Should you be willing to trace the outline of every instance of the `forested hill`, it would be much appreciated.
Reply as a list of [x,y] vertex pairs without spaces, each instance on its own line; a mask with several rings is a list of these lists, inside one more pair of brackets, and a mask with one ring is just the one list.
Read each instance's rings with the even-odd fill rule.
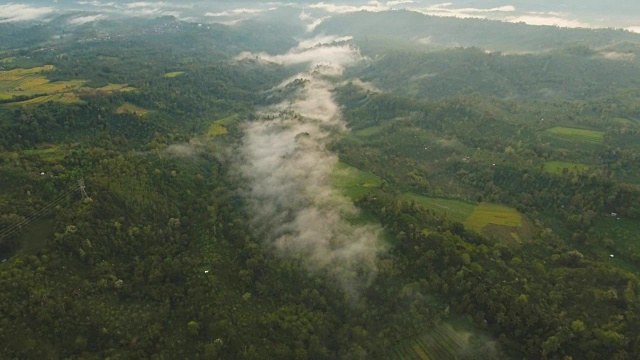
[[513,55],[504,55],[500,53],[488,53],[477,48],[453,49],[436,52],[418,52],[400,51],[388,53],[362,69],[354,69],[352,74],[364,81],[370,81],[378,87],[391,90],[395,93],[417,97],[441,98],[462,94],[479,94],[487,96],[508,97],[518,97],[526,99],[546,98],[589,99],[602,96],[615,92],[637,88],[640,83],[640,65],[636,59],[639,46],[628,44],[627,48],[619,52],[614,49],[593,50],[585,46],[578,46],[537,54]]
[[402,10],[372,13],[360,12],[335,16],[325,21],[315,29],[314,34],[326,33],[355,36],[356,42],[366,49],[379,46],[381,38],[397,45],[414,46],[421,43],[425,47],[437,47],[474,46],[494,51],[527,52],[536,52],[568,46],[581,45],[599,47],[622,41],[640,43],[640,35],[621,30],[601,29],[567,29],[551,26],[532,26],[521,23],[508,23],[488,20],[447,18],[424,15],[416,12]]
[[[402,359],[495,359],[632,360],[640,357],[640,97],[637,36],[620,31],[570,30],[473,20],[438,19],[407,12],[365,13],[338,16],[310,34],[297,21],[277,25],[292,9],[233,24],[194,23],[170,17],[110,19],[72,27],[63,16],[49,22],[0,24],[0,257],[0,359]],[[425,28],[440,34],[432,39],[440,45],[465,42],[475,48],[441,49],[417,44],[428,37]],[[513,50],[554,50],[523,56],[484,51],[492,42]],[[341,34],[356,36],[354,41],[330,35],[332,26]]]

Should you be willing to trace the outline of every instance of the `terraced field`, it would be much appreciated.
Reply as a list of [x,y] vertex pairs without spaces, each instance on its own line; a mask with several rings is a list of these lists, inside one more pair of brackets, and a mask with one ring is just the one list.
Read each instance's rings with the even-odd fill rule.
[[33,105],[48,101],[55,101],[65,103],[74,103],[79,101],[79,97],[75,94],[87,81],[81,80],[58,81],[52,82],[43,74],[55,69],[52,65],[47,65],[28,69],[17,69],[9,71],[0,72],[0,100],[9,100],[16,96],[37,96],[37,97],[24,101],[9,104],[11,105]]
[[564,127],[554,127],[544,131],[550,136],[556,138],[569,141],[575,141],[588,143],[595,144],[603,144],[604,140],[604,132],[602,131],[591,130],[574,128]]
[[575,174],[587,171],[591,169],[591,166],[583,164],[561,161],[549,161],[544,164],[544,171],[550,174],[560,175],[564,173],[565,168],[571,174]]

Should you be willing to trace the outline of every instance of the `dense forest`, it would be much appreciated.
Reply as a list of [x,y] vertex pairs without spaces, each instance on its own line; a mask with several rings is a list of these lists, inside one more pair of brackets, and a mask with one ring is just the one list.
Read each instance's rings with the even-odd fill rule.
[[[282,13],[233,26],[193,23],[170,17],[110,20],[69,29],[64,16],[47,23],[0,23],[0,340],[0,359],[520,359],[634,359],[640,356],[640,145],[639,36],[615,30],[572,30],[475,20],[443,19],[403,12],[359,13],[331,19],[301,38],[299,24],[281,25]],[[382,17],[417,18],[423,28],[458,37],[425,48],[394,41],[384,34],[359,35]],[[516,43],[526,54],[502,54],[491,40],[513,51]]]

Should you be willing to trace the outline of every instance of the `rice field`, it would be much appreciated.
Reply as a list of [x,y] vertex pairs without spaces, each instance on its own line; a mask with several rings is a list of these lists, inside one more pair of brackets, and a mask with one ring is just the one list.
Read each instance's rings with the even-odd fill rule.
[[58,94],[46,95],[33,98],[28,100],[17,102],[8,103],[7,106],[26,106],[37,105],[46,102],[52,101],[61,103],[66,104],[71,104],[83,102],[76,94],[72,93],[60,93]]
[[383,182],[380,178],[371,173],[363,171],[345,163],[339,162],[336,166],[332,175],[332,185],[341,191],[346,196],[353,199],[357,199],[367,194],[371,189],[379,186]]
[[591,169],[591,166],[583,164],[561,161],[549,161],[544,164],[544,171],[550,174],[560,175],[564,173],[565,169],[571,174],[575,174],[587,171]]
[[174,71],[176,72],[171,72],[164,74],[164,77],[167,78],[174,78],[181,75],[185,73],[184,71]]
[[427,209],[444,214],[450,220],[460,222],[468,229],[506,241],[515,241],[520,242],[524,239],[527,240],[533,235],[528,223],[525,219],[517,210],[503,205],[487,203],[475,204],[453,199],[447,199],[424,196],[408,192],[401,195],[404,200],[413,201]]
[[574,128],[566,127],[554,127],[549,129],[545,130],[545,133],[555,138],[558,138],[563,140],[584,142],[594,144],[603,144],[604,140],[604,132],[602,131],[591,130]]
[[141,117],[147,115],[149,112],[149,110],[143,108],[135,105],[128,102],[126,102],[116,109],[116,113],[121,114],[128,113],[132,113],[136,115]]
[[0,100],[9,100],[17,96],[38,96],[34,98],[19,102],[11,103],[11,105],[33,105],[48,101],[55,101],[63,103],[75,103],[80,101],[78,96],[72,93],[81,88],[87,82],[82,80],[56,81],[52,82],[45,77],[43,73],[54,70],[53,65],[47,65],[28,69],[17,69],[9,71],[0,72]]
[[405,200],[410,201],[414,201],[425,208],[442,213],[446,213],[447,217],[451,220],[463,223],[466,221],[473,212],[477,205],[457,200],[431,197],[429,197],[409,192],[401,194],[401,197]]
[[522,216],[519,212],[512,208],[496,204],[482,203],[475,208],[470,216],[465,222],[466,225],[474,229],[481,230],[486,226],[492,224],[513,227],[519,227],[522,223]]

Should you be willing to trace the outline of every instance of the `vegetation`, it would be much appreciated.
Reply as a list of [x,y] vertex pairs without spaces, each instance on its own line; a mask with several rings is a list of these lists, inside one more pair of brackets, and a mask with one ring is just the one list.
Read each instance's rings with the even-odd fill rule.
[[565,139],[575,141],[579,141],[592,143],[597,144],[602,144],[604,140],[604,132],[591,130],[581,129],[562,127],[552,127],[554,128],[547,129],[546,132],[557,138]]
[[[52,41],[52,31],[64,29],[69,18],[55,18],[43,24],[0,23],[0,44],[5,70],[0,77],[0,240],[0,359],[82,358],[307,359],[636,359],[640,353],[640,240],[637,229],[640,222],[640,94],[635,61],[606,59],[600,52],[627,46],[634,52],[637,35],[614,30],[567,30],[474,20],[434,19],[399,11],[385,14],[359,13],[329,18],[315,30],[354,30],[355,40],[370,57],[366,65],[348,69],[344,77],[368,81],[386,91],[373,92],[353,81],[333,81],[333,95],[349,131],[328,127],[327,162],[336,166],[320,180],[333,185],[322,195],[332,199],[339,191],[354,203],[358,212],[326,212],[356,229],[379,229],[382,249],[371,258],[372,268],[353,266],[367,279],[362,285],[338,279],[332,269],[312,269],[302,254],[284,255],[256,228],[248,181],[242,172],[246,123],[269,119],[258,110],[299,95],[303,79],[280,91],[274,89],[300,69],[252,60],[230,61],[243,50],[283,53],[294,46],[297,27],[260,19],[231,26],[199,26],[174,19],[105,20]],[[505,55],[467,47],[426,53],[407,49],[407,33],[439,24],[435,38],[441,45],[458,35],[461,44],[491,45],[491,34],[498,33],[505,48],[559,48],[535,54]],[[368,46],[362,32],[373,26],[392,37]],[[290,210],[273,209],[279,216],[298,219]],[[393,17],[388,28],[378,26],[380,18]],[[295,146],[311,138],[300,133]]]

